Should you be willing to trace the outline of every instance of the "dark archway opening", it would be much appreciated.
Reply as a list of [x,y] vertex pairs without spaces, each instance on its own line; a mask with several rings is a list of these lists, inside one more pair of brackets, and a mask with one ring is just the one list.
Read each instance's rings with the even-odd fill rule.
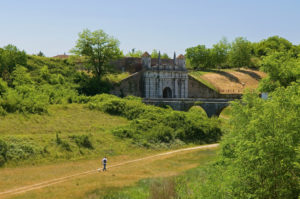
[[169,87],[165,87],[167,88],[164,88],[163,93],[163,98],[172,98],[172,91]]

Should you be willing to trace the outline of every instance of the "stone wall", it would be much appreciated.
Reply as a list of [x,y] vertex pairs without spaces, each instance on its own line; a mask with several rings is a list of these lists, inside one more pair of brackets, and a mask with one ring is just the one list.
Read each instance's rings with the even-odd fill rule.
[[124,79],[122,81],[115,85],[114,86],[113,90],[111,90],[111,94],[121,97],[124,97],[130,95],[141,97],[143,96],[143,84],[142,79],[143,71],[135,73]]

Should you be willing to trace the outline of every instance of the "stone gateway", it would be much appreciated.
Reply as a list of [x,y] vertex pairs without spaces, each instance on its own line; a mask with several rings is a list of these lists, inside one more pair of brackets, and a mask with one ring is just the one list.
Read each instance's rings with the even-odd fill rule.
[[174,52],[174,61],[172,65],[168,64],[161,64],[160,59],[160,52],[158,59],[158,64],[151,67],[151,57],[147,52],[142,55],[142,66],[144,70],[143,77],[143,94],[144,98],[188,98],[188,75],[187,71],[185,67],[185,60],[183,55],[176,57]]

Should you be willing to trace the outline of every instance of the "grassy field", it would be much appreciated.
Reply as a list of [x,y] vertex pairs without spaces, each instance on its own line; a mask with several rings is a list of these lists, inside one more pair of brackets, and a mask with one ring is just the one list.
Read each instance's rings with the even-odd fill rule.
[[[211,149],[201,150],[182,152],[153,158],[129,164],[123,166],[110,168],[107,172],[93,173],[92,174],[70,179],[64,182],[40,189],[34,190],[28,192],[15,195],[8,195],[8,198],[28,198],[32,199],[37,198],[87,198],[91,199],[96,198],[127,198],[145,198],[154,193],[151,189],[154,181],[148,178],[165,178],[181,174],[185,171],[205,164],[214,158],[216,154],[216,148]],[[65,176],[99,167],[99,160],[95,159],[93,160],[81,160],[48,165],[34,166],[30,166],[19,168],[6,168],[0,170],[0,192],[3,191],[40,182],[51,179]],[[146,154],[145,151],[142,155],[131,154],[120,156],[116,156],[109,158],[109,165],[114,165],[129,160],[136,159],[140,157],[144,157]],[[138,183],[141,179],[146,179]]]
[[8,143],[10,150],[9,154],[10,160],[3,166],[8,167],[13,167],[23,165],[28,165],[49,163],[54,161],[57,162],[68,160],[89,159],[106,155],[113,156],[126,153],[137,154],[147,150],[131,144],[129,139],[124,140],[111,134],[111,130],[119,126],[128,124],[128,121],[122,117],[113,116],[95,110],[91,110],[83,105],[75,104],[69,104],[67,105],[54,105],[50,107],[49,114],[37,115],[11,114],[0,118],[0,138]]
[[[162,176],[155,178],[149,178],[143,179],[139,181],[132,186],[122,188],[108,187],[105,189],[97,189],[90,193],[88,193],[86,198],[98,198],[103,199],[107,198],[112,199],[148,199],[146,198],[155,199],[162,199],[181,198],[184,196],[189,199],[188,195],[181,195],[184,191],[190,192],[194,191],[188,185],[192,183],[201,181],[201,175],[204,170],[205,166],[214,160],[216,154],[216,150],[206,150],[204,151],[199,151],[192,154],[188,154],[187,157],[182,157],[184,162],[192,164],[197,164],[197,167],[188,170],[174,175],[166,176]],[[181,158],[178,156],[166,161],[177,160],[174,158]],[[197,189],[197,187],[194,188]]]

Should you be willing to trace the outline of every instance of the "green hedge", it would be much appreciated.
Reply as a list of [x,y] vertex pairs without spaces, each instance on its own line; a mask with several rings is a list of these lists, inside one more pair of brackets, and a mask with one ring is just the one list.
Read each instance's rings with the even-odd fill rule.
[[202,112],[196,109],[192,109],[188,112],[175,111],[171,109],[167,109],[143,104],[140,98],[134,97],[127,97],[122,99],[112,95],[102,94],[103,95],[98,95],[91,98],[88,104],[89,108],[99,110],[111,114],[125,117],[132,121],[129,125],[115,129],[112,133],[122,138],[131,138],[136,143],[146,146],[159,143],[171,143],[178,140],[190,143],[190,142],[197,143],[210,143],[218,141],[222,133],[219,127],[219,121],[215,118],[209,118]]

